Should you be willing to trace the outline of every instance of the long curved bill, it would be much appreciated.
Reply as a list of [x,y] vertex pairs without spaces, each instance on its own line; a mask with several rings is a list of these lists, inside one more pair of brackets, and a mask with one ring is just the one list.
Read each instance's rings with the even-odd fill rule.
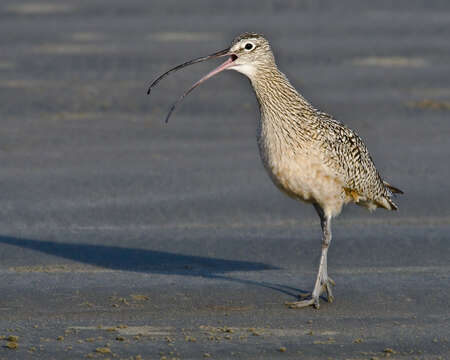
[[225,49],[210,55],[191,60],[175,67],[169,70],[161,75],[152,82],[148,89],[147,94],[150,94],[151,90],[155,86],[164,78],[171,73],[178,70],[190,65],[208,60],[214,58],[226,56],[230,56],[230,58],[222,64],[212,71],[203,77],[198,81],[190,88],[173,104],[168,113],[165,120],[167,123],[171,115],[177,106],[189,93],[203,82],[220,72],[228,68],[233,65],[233,61],[237,58],[234,54],[230,54],[229,49]]

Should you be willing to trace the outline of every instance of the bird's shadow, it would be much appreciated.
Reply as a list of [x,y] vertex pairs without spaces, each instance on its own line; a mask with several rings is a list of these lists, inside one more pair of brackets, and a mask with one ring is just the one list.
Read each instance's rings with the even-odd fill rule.
[[302,290],[284,285],[238,278],[229,275],[230,272],[237,272],[271,270],[280,269],[275,266],[258,262],[234,260],[180,254],[153,250],[81,243],[62,243],[51,241],[29,239],[6,236],[0,236],[0,244],[7,244],[37,251],[51,255],[98,267],[115,270],[174,275],[195,276],[229,281],[271,289],[291,296],[298,297],[299,293],[306,293]]

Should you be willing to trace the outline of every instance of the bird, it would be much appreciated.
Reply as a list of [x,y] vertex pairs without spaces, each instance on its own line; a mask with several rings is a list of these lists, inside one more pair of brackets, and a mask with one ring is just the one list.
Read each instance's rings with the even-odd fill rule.
[[328,275],[327,262],[328,251],[332,238],[331,224],[333,219],[339,215],[346,204],[353,203],[365,207],[371,211],[380,208],[391,210],[399,209],[392,199],[397,194],[404,194],[401,190],[382,179],[363,140],[355,132],[332,116],[317,109],[300,94],[278,68],[269,42],[262,34],[247,32],[236,37],[228,48],[209,55],[191,60],[175,67],[156,78],[149,87],[147,93],[165,77],[172,72],[193,64],[220,57],[229,57],[225,62],[199,80],[174,103],[167,114],[166,122],[180,102],[196,87],[213,76],[225,70],[234,70],[246,76],[252,85],[259,107],[259,119],[257,123],[257,142],[262,162],[270,178],[277,188],[293,199],[312,204],[319,216],[322,233],[320,262],[313,291],[305,295],[299,295],[298,301],[285,302],[291,308],[302,308],[312,306],[319,310],[322,294],[326,293],[326,300],[331,303],[334,299],[332,288],[335,284],[334,280]]

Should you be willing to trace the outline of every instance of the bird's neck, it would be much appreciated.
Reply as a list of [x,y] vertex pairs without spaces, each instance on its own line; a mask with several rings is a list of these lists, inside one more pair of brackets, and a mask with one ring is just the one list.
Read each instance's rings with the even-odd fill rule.
[[309,120],[316,111],[310,103],[298,93],[296,89],[291,84],[285,75],[274,65],[263,68],[258,68],[254,75],[249,78],[251,82],[258,101],[261,113],[263,119],[279,122]]

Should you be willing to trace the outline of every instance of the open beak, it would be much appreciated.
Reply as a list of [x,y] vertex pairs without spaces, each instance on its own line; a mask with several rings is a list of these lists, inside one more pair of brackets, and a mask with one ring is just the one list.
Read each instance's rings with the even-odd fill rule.
[[210,55],[191,60],[175,67],[171,69],[164,73],[154,80],[148,89],[147,94],[150,94],[152,88],[158,84],[165,77],[172,72],[179,70],[187,66],[214,58],[222,57],[226,56],[230,56],[228,60],[223,63],[215,69],[203,77],[198,81],[190,88],[173,104],[168,113],[166,117],[166,123],[167,123],[172,113],[180,102],[195,88],[203,82],[222,71],[233,66],[233,62],[237,59],[237,56],[229,52],[229,49],[225,49]]

